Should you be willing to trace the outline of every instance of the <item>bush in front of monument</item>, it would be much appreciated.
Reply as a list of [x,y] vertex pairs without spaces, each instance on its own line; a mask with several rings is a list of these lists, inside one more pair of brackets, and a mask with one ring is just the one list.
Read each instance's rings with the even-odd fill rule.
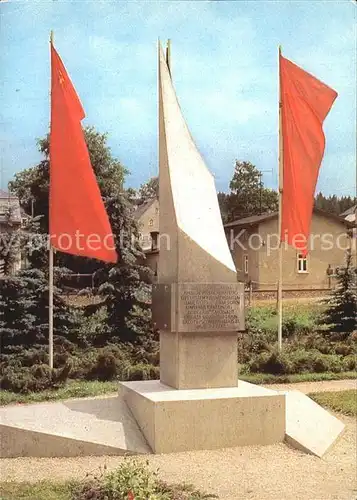
[[79,483],[74,483],[71,488],[71,500],[86,500],[90,499],[101,500],[105,500],[109,499],[118,500],[198,500],[218,498],[217,496],[204,493],[189,485],[182,484],[172,485],[158,479],[158,473],[149,469],[149,461],[143,463],[136,459],[126,458],[115,471],[107,473],[105,467],[98,476],[89,476],[83,481]]
[[294,348],[290,346],[285,348],[282,352],[275,347],[271,347],[267,350],[252,356],[247,365],[249,371],[255,373],[267,373],[277,375],[284,375],[308,373],[316,373],[329,372],[338,373],[343,371],[347,368],[352,370],[356,369],[356,361],[352,354],[348,358],[341,355],[333,354],[323,354],[316,349],[308,350],[301,348]]

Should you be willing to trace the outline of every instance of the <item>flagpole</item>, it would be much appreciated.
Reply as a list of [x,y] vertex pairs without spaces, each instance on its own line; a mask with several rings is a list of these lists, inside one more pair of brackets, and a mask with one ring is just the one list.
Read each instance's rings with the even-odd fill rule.
[[171,39],[169,39],[167,40],[166,55],[166,61],[170,75],[171,76],[172,76],[171,73]]
[[282,306],[283,278],[283,249],[281,229],[282,225],[282,206],[283,184],[283,149],[282,126],[282,113],[281,88],[280,65],[281,47],[279,44],[278,57],[279,76],[278,80],[279,84],[279,140],[278,138],[279,146],[279,156],[278,163],[279,161],[278,174],[278,190],[279,210],[278,223],[279,245],[279,254],[278,258],[279,262],[278,295],[278,350],[281,351],[282,347],[282,332],[283,310]]
[[[53,370],[53,276],[54,258],[53,247],[49,238],[49,367]],[[53,32],[51,29],[50,38],[50,43],[52,47],[53,41]],[[50,128],[51,126],[51,118],[50,120]],[[51,98],[51,91],[50,93],[50,100]]]

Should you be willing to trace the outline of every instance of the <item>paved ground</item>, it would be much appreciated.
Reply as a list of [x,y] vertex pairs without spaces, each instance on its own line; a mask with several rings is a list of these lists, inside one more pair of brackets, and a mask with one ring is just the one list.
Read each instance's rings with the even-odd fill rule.
[[[170,482],[186,482],[195,484],[198,488],[217,494],[221,500],[357,500],[357,469],[356,462],[357,424],[354,418],[337,415],[347,426],[344,434],[331,450],[321,459],[302,453],[283,444],[261,447],[248,447],[209,451],[190,452],[165,455],[150,455],[143,458],[148,460],[154,469],[159,468],[159,475]],[[87,472],[98,472],[99,467],[106,465],[110,471],[124,459],[120,457],[79,457],[81,458],[36,459],[32,458],[4,459],[0,462],[0,473],[2,481],[36,481],[42,479],[61,480],[71,478],[83,478]],[[355,381],[333,381],[301,384],[293,384],[290,388],[298,388],[304,392],[327,390],[339,390],[357,387]],[[282,389],[288,389],[285,384]]]

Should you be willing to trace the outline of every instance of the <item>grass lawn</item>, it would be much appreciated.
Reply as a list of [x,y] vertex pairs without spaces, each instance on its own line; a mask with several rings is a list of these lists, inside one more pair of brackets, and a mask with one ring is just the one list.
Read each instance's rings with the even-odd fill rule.
[[[31,403],[49,401],[63,400],[73,398],[91,397],[114,393],[118,390],[118,381],[105,382],[93,381],[72,380],[62,387],[58,389],[42,391],[37,393],[21,394],[0,390],[0,405],[3,406],[11,404]],[[322,373],[307,373],[291,375],[282,375],[278,376],[269,374],[258,373],[250,374],[241,374],[238,379],[257,384],[290,383],[328,380],[357,379],[357,372],[351,370],[350,372],[332,373],[328,372]]]
[[63,400],[72,398],[91,397],[116,392],[118,389],[118,383],[114,381],[110,382],[71,380],[64,386],[58,389],[48,390],[26,394],[19,394],[8,391],[0,390],[0,405],[5,405],[17,403],[33,403],[38,402]]
[[239,379],[259,385],[266,384],[282,384],[286,383],[289,384],[303,382],[310,382],[353,379],[357,378],[357,371],[349,371],[337,373],[332,372],[310,373],[306,373],[286,375],[276,375],[264,373],[252,373],[239,375]]
[[24,500],[22,499],[31,500],[71,500],[71,495],[69,485],[68,483],[52,483],[48,481],[43,481],[32,484],[25,483],[7,482],[0,483],[0,496],[1,500]]
[[[297,311],[303,313],[307,312],[312,313],[320,314],[326,309],[326,305],[323,301],[330,295],[327,293],[325,297],[289,297],[283,299],[283,313],[287,313]],[[258,300],[253,298],[252,308],[276,308],[277,302],[277,298],[263,299]]]
[[309,394],[312,399],[319,404],[333,411],[339,412],[348,415],[353,416],[357,416],[357,390],[344,390],[346,391],[313,393]]

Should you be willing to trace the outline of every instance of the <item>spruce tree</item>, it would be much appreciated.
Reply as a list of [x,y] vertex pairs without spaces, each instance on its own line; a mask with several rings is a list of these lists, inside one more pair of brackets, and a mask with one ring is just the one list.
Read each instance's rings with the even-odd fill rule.
[[324,322],[329,325],[329,332],[335,332],[340,334],[343,338],[347,338],[350,333],[357,329],[357,270],[352,264],[352,258],[351,251],[347,251],[345,266],[339,268],[337,280],[337,285],[331,296],[327,301],[327,310],[324,318]]
[[[22,270],[14,276],[8,276],[0,280],[0,328],[1,348],[3,354],[10,353],[20,349],[27,349],[36,346],[47,345],[48,341],[48,280],[44,273],[38,269]],[[72,308],[67,305],[61,297],[58,288],[54,288],[54,328],[55,342],[59,337],[74,341],[77,327]]]
[[151,320],[150,301],[152,274],[151,270],[142,264],[144,257],[139,244],[139,235],[136,221],[132,215],[132,206],[125,193],[121,192],[107,200],[107,208],[113,231],[116,236],[116,244],[119,257],[118,263],[114,266],[107,266],[96,273],[96,278],[100,283],[99,292],[103,297],[108,316],[107,322],[108,328],[108,337],[103,336],[102,341],[120,341],[129,342],[135,345],[141,344],[145,337],[151,334]]

